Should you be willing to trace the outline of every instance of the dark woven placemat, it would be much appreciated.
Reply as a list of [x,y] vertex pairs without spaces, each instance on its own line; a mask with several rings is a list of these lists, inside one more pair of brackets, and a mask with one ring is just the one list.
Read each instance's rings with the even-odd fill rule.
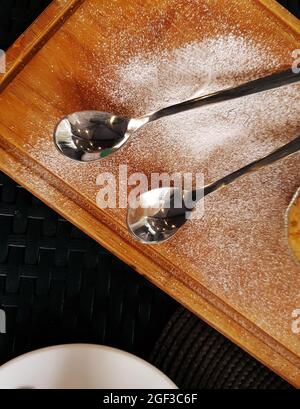
[[151,362],[171,378],[178,387],[185,389],[287,389],[291,386],[226,338],[182,307],[179,307],[167,325],[156,344],[151,357]]
[[0,308],[6,310],[7,320],[7,334],[0,334],[0,363],[27,351],[49,345],[76,342],[106,344],[130,351],[140,356],[147,357],[161,331],[178,304],[107,251],[6,176],[0,173]]

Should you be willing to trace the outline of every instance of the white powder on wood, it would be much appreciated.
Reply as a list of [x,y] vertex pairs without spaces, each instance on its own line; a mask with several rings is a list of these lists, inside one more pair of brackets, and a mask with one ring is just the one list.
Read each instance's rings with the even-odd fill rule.
[[[200,108],[172,116],[151,124],[140,132],[141,137],[136,136],[132,142],[132,151],[141,150],[143,160],[153,161],[153,151],[156,156],[155,164],[168,168],[168,157],[172,158],[173,171],[178,166],[201,171],[201,167],[210,177],[222,175],[234,167],[254,159],[281,143],[274,138],[279,130],[288,138],[299,130],[300,107],[298,93],[299,87],[295,85],[212,106]],[[255,44],[252,40],[230,35],[205,40],[200,43],[192,43],[171,52],[162,52],[157,55],[135,56],[124,65],[116,68],[116,76],[113,82],[106,83],[106,88],[111,98],[126,106],[137,116],[189,98],[206,94],[258,77],[267,72],[271,73],[279,63],[275,58],[270,59],[270,51],[265,47]],[[239,143],[238,152],[233,147],[235,143]],[[284,130],[289,123],[289,134]]]

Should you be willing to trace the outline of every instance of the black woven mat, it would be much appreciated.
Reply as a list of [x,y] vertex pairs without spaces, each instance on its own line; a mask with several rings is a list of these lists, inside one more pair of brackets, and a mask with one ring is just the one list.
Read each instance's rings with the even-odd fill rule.
[[0,308],[6,310],[7,320],[7,333],[0,335],[0,363],[27,351],[49,345],[76,342],[100,343],[118,347],[144,357],[148,356],[161,331],[177,305],[174,301],[100,246],[7,177],[0,173]]
[[219,333],[182,307],[180,306],[167,325],[156,345],[151,356],[151,362],[166,374],[180,387],[184,389],[287,389],[292,387],[275,374],[269,370]]
[[[152,361],[171,377],[180,387],[211,388],[288,388],[287,384],[243,351],[186,310],[180,307],[169,321],[178,304],[149,283],[30,194],[7,177],[0,173],[0,307],[7,312],[7,335],[0,334],[0,363],[29,350],[49,345],[73,342],[103,343],[121,348],[147,358],[153,348]],[[50,2],[50,0],[0,0],[0,48],[6,49],[12,42]],[[281,1],[300,17],[300,0]],[[167,322],[165,330],[161,333]]]

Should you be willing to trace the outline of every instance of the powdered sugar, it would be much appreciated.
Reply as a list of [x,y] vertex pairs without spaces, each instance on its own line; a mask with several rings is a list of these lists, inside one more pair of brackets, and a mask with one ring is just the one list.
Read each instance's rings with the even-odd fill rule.
[[[161,51],[156,54],[136,55],[127,61],[125,65],[116,68],[116,81],[110,85],[107,91],[121,103],[131,104],[138,98],[140,113],[145,113],[146,110],[155,110],[172,103],[179,102],[185,99],[200,95],[217,90],[220,86],[229,87],[241,78],[245,79],[245,72],[248,79],[256,77],[267,69],[271,70],[279,63],[274,59],[270,60],[268,48],[255,44],[253,40],[231,35],[205,39],[201,42],[193,42],[172,51]],[[97,81],[102,82],[102,78]]]
[[[186,99],[206,94],[260,76],[266,72],[271,72],[280,62],[275,58],[271,58],[268,48],[256,44],[250,39],[235,36],[231,34],[188,44],[174,51],[147,55],[136,55],[123,65],[116,68],[116,77],[113,82],[108,82],[107,89],[110,96],[121,104],[131,108],[137,116]],[[168,155],[166,151],[171,145],[174,156],[193,168],[200,165],[205,169],[211,156],[219,150],[225,148],[228,143],[232,155],[232,143],[237,140],[240,142],[238,159],[223,157],[224,164],[236,166],[265,153],[277,144],[272,133],[288,122],[291,133],[295,133],[299,123],[300,105],[297,101],[298,85],[212,106],[204,107],[163,119],[142,131],[143,135],[147,134],[146,144],[151,145],[151,150],[145,148],[142,157],[151,160],[153,151],[157,153],[157,161],[164,167]],[[137,148],[137,138],[135,138],[133,149]],[[139,149],[144,150],[142,144]],[[220,169],[221,173],[227,169]]]

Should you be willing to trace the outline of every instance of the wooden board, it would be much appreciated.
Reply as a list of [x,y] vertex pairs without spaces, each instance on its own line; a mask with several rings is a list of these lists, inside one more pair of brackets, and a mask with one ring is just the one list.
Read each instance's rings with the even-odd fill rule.
[[[267,67],[260,67],[261,74],[288,66],[292,62],[291,51],[300,48],[300,22],[272,0],[209,0],[205,1],[189,0],[102,0],[62,1],[56,0],[52,4],[17,42],[8,53],[8,71],[2,78],[0,85],[0,168],[77,226],[203,319],[296,386],[300,387],[300,335],[292,332],[292,312],[300,307],[300,271],[285,248],[284,211],[300,183],[298,173],[299,157],[295,156],[278,166],[242,182],[212,198],[205,205],[204,222],[190,222],[174,240],[158,246],[145,246],[134,241],[127,231],[125,220],[126,209],[100,209],[96,203],[97,187],[96,178],[99,173],[109,171],[117,176],[119,164],[128,164],[130,170],[141,171],[148,175],[152,172],[188,170],[197,171],[199,162],[191,163],[191,153],[182,153],[163,135],[152,136],[151,129],[142,132],[137,138],[112,158],[105,159],[101,164],[79,164],[65,159],[54,148],[52,138],[53,128],[60,117],[70,112],[85,109],[98,109],[128,115],[136,115],[142,112],[142,101],[138,97],[129,99],[115,98],[109,93],[108,84],[114,84],[117,78],[117,70],[141,55],[155,59],[156,53],[171,53],[188,45],[211,39],[214,48],[218,36],[228,48],[228,38],[232,47],[246,43],[233,42],[240,37],[247,40],[246,48],[252,57],[256,55],[252,48],[260,47],[275,61]],[[260,233],[249,235],[252,239],[244,249],[242,245],[235,250],[233,245],[243,234],[243,222],[247,223],[247,193],[254,186],[261,186],[251,194],[270,207],[269,194],[280,193],[280,208],[276,207],[273,219],[268,223],[257,218],[254,224]],[[289,96],[295,105],[299,100],[288,94],[274,105],[268,98],[265,102],[274,110],[281,103],[290,121],[279,119],[275,131],[271,125],[266,136],[268,143],[258,153],[267,153],[271,145],[279,146],[300,131],[296,106],[291,110]],[[205,178],[215,178],[243,163],[249,156],[227,162],[236,145],[232,144],[226,156],[202,162]],[[211,209],[234,212],[230,202],[239,200],[240,193],[245,207],[237,207],[233,225],[219,215],[217,226]],[[222,247],[219,240],[209,238],[203,230],[203,226],[219,237],[225,237]],[[260,104],[261,121],[256,123],[258,129],[270,113]],[[246,80],[245,67],[235,80]],[[252,77],[258,74],[254,68],[248,75]],[[238,128],[237,133],[242,135],[245,129]],[[278,180],[278,184],[271,184],[275,176]],[[159,155],[167,152],[164,161]],[[259,213],[264,214],[264,206]]]

